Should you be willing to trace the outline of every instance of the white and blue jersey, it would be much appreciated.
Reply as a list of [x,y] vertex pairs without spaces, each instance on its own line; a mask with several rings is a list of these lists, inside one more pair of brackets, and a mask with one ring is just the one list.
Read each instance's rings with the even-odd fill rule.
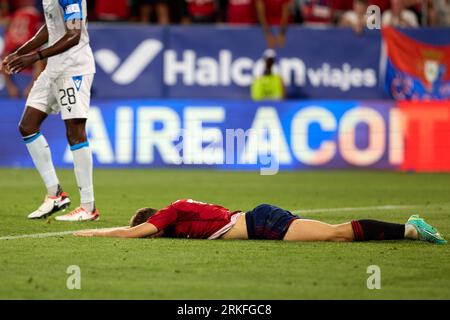
[[67,51],[49,58],[46,68],[34,83],[25,105],[49,114],[61,113],[62,120],[77,119],[87,119],[89,114],[91,89],[95,71],[95,64],[93,54],[89,44],[89,37],[86,26],[86,0],[43,0],[43,4],[49,37],[49,46],[53,45],[65,35],[67,28],[71,28],[71,23],[77,27],[81,26],[81,38],[78,44]]
[[43,0],[43,5],[49,37],[49,46],[54,44],[66,34],[66,24],[72,20],[74,24],[81,20],[81,27],[82,29],[80,41],[78,44],[67,51],[55,56],[49,58],[46,69],[48,76],[53,78],[79,76],[95,74],[95,62],[93,54],[89,44],[89,36],[87,30],[87,9],[86,0]]

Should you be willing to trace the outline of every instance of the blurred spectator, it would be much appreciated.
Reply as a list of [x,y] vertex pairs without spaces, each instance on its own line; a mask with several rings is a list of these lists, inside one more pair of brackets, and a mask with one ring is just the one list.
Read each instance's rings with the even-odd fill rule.
[[302,0],[300,6],[301,14],[304,24],[309,25],[329,25],[333,23],[333,11],[332,0]]
[[169,0],[134,0],[134,5],[137,10],[138,18],[139,22],[144,23],[148,23],[152,21],[156,21],[157,23],[162,25],[166,25],[170,23],[170,13],[168,4]]
[[449,27],[450,25],[450,0],[430,0],[429,3],[429,24],[432,26],[440,26]]
[[0,24],[7,24],[12,15],[22,4],[22,0],[0,0]]
[[[292,0],[255,0],[256,2],[257,17],[263,30],[269,48],[275,48],[276,46],[283,47],[285,44],[285,37],[288,25],[291,21],[291,10]],[[279,33],[275,35],[272,34],[271,26],[279,26]]]
[[2,24],[6,24],[8,19],[9,13],[9,6],[7,2],[8,1],[2,0],[0,2],[0,25]]
[[325,25],[335,24],[339,23],[341,17],[344,13],[353,9],[353,0],[296,0],[296,11],[297,21],[300,23],[305,23],[309,25]]
[[333,18],[333,22],[334,24],[338,24],[343,14],[348,11],[352,11],[354,8],[354,0],[332,0]]
[[187,7],[187,2],[184,0],[173,0],[169,1],[169,8],[170,18],[171,22],[176,23],[188,24],[190,21],[189,15]]
[[[11,14],[12,13],[16,10],[20,8],[22,5],[22,0],[0,0],[0,4],[2,4],[2,6],[6,7],[8,12]],[[35,2],[34,0],[33,2]]]
[[[17,8],[12,15],[5,34],[5,47],[2,55],[2,59],[15,51],[26,42],[34,36],[41,26],[42,22],[42,17],[40,13],[34,5],[34,0],[20,0],[16,2]],[[19,89],[14,82],[12,76],[5,73],[3,73],[7,90],[10,97],[19,97],[21,94]],[[27,97],[35,78],[36,80],[43,68],[43,63],[40,61],[27,71],[31,71],[33,75],[32,80],[23,93],[23,96]]]
[[417,17],[412,10],[405,9],[404,0],[391,0],[391,9],[385,11],[382,16],[382,26],[406,27],[417,27],[419,26]]
[[255,0],[228,0],[226,11],[227,12],[226,17],[227,15],[226,21],[231,24],[255,24],[257,23],[255,3]]
[[354,0],[353,9],[344,13],[341,17],[339,22],[339,26],[350,27],[357,33],[361,33],[367,25],[367,17],[366,12],[367,14],[368,0]]
[[212,23],[216,22],[217,4],[215,0],[186,0],[187,4],[188,11],[190,19],[194,23]]
[[276,55],[275,51],[272,49],[267,49],[264,53],[263,57],[265,64],[265,69],[263,74],[255,79],[252,84],[251,89],[251,96],[254,101],[269,100],[277,100],[279,101],[285,99],[285,91],[283,81],[281,77],[277,74],[273,73],[273,67],[275,63]]
[[419,25],[423,22],[426,24],[424,25],[428,24],[426,20],[422,20],[424,19],[422,18],[427,18],[427,14],[425,11],[425,16],[423,17],[422,15],[423,5],[427,5],[428,0],[403,0],[404,9],[407,9],[413,12],[416,16]]
[[382,13],[390,8],[391,4],[391,1],[389,0],[369,0],[369,6],[371,5],[375,5],[379,7],[381,12]]
[[113,0],[115,1],[107,0],[95,0],[95,5],[94,3],[95,8],[94,12],[97,19],[103,21],[123,21],[127,20],[130,16],[130,9],[129,5],[128,0]]

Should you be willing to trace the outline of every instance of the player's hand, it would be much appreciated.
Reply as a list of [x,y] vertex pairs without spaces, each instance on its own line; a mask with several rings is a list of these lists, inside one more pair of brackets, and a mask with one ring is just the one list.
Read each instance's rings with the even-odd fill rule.
[[32,65],[39,60],[39,58],[38,54],[34,53],[30,53],[21,56],[17,56],[7,63],[7,67],[11,73],[15,74],[20,72],[24,69]]
[[7,65],[8,65],[9,61],[10,62],[19,56],[17,53],[12,53],[5,57],[0,66],[0,70],[3,70],[5,73],[10,74],[12,74],[11,73]]

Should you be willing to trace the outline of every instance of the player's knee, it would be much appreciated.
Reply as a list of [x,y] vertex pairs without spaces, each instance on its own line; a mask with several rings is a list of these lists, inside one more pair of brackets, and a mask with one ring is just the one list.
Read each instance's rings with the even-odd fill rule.
[[331,230],[328,233],[327,241],[339,241],[340,234],[338,229],[333,226]]
[[86,141],[87,140],[85,135],[83,135],[72,133],[67,133],[67,140],[69,144],[69,145],[73,146]]
[[18,127],[19,131],[23,137],[29,136],[38,132],[39,130],[39,128],[37,128],[34,126],[28,124],[21,121]]
[[67,128],[66,135],[68,143],[72,146],[86,141],[87,139],[85,132],[80,130]]
[[332,231],[330,234],[330,238],[329,241],[352,241],[353,239],[352,234],[350,234],[345,226],[341,225],[334,225]]

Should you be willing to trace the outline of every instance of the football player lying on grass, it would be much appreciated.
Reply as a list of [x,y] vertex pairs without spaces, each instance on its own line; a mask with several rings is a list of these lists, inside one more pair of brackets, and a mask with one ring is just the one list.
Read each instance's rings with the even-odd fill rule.
[[346,223],[333,225],[313,220],[303,219],[287,211],[273,205],[263,204],[246,213],[239,211],[232,212],[228,209],[221,206],[190,200],[177,200],[164,209],[159,210],[148,208],[139,209],[131,218],[129,227],[79,231],[74,234],[78,236],[92,236],[130,238],[161,237],[207,239],[256,239],[298,241],[357,241],[409,239],[426,241],[438,244],[448,243],[436,230],[417,215],[411,216],[406,224],[390,223],[372,220],[356,220]]

